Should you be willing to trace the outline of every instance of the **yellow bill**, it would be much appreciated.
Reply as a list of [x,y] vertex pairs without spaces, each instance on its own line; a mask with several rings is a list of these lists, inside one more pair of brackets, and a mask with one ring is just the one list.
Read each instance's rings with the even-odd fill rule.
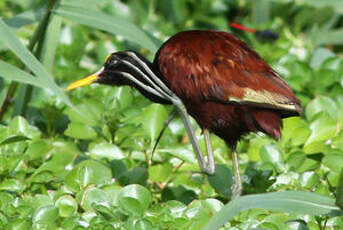
[[95,81],[95,80],[99,78],[99,74],[102,72],[103,68],[101,70],[96,73],[91,75],[87,77],[77,81],[70,84],[67,88],[68,91],[78,88],[83,87],[89,85]]

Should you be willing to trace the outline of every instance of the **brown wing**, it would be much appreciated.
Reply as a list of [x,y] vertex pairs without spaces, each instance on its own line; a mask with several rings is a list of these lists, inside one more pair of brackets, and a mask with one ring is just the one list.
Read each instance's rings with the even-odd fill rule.
[[200,102],[204,100],[213,100],[222,103],[230,103],[251,104],[258,107],[273,108],[298,113],[302,111],[299,100],[294,95],[292,91],[285,81],[274,71],[270,67],[258,54],[248,47],[248,45],[229,33],[214,31],[186,31],[178,34],[169,39],[160,49],[155,59],[155,63],[158,67],[169,87],[180,97],[185,100],[202,103]]

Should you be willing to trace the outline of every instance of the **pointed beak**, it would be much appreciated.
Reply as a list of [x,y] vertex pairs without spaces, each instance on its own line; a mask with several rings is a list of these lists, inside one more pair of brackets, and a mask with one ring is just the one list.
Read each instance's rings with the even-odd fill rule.
[[71,83],[67,88],[68,91],[78,88],[83,87],[89,85],[98,79],[101,73],[103,72],[104,68],[102,67],[99,71],[94,74],[91,75],[75,82]]

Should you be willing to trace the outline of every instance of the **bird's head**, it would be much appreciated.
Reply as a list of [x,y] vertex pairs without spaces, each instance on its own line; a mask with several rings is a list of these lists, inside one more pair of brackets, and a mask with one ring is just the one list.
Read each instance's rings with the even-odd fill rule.
[[72,83],[67,87],[67,90],[71,90],[89,85],[92,83],[96,83],[110,85],[115,85],[119,86],[124,85],[130,85],[131,83],[127,78],[123,77],[123,73],[127,73],[132,74],[133,71],[132,68],[122,62],[131,63],[132,65],[136,65],[136,62],[130,53],[132,51],[126,51],[124,52],[116,52],[110,54],[106,57],[105,62],[101,69],[95,73],[88,76],[82,79]]

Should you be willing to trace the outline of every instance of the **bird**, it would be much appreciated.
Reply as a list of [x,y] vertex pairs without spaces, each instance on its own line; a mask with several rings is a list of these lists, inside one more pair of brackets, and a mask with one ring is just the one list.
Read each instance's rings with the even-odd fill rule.
[[[135,51],[120,51],[112,53],[107,57],[103,66],[98,72],[69,85],[66,90],[71,90],[94,83],[117,86],[127,85],[135,87],[142,94],[153,102],[167,105],[174,104],[178,110],[184,123],[195,153],[196,152],[201,170],[210,175],[215,173],[215,167],[209,133],[213,133],[225,141],[228,147],[232,149],[233,172],[235,181],[232,190],[232,197],[235,198],[241,195],[243,190],[239,169],[236,147],[242,136],[250,132],[262,132],[277,140],[281,138],[282,118],[301,115],[303,109],[300,102],[284,79],[268,65],[266,61],[246,43],[230,33],[216,30],[190,30],[177,33],[164,42],[157,52],[152,63]],[[203,131],[207,150],[207,163],[201,151],[189,122],[188,115],[194,118]]]
[[266,40],[274,41],[278,39],[279,37],[278,33],[277,33],[273,31],[268,29],[266,30],[258,30],[251,28],[246,27],[237,23],[231,23],[230,26],[235,29],[243,31],[246,31],[254,34],[259,38]]

